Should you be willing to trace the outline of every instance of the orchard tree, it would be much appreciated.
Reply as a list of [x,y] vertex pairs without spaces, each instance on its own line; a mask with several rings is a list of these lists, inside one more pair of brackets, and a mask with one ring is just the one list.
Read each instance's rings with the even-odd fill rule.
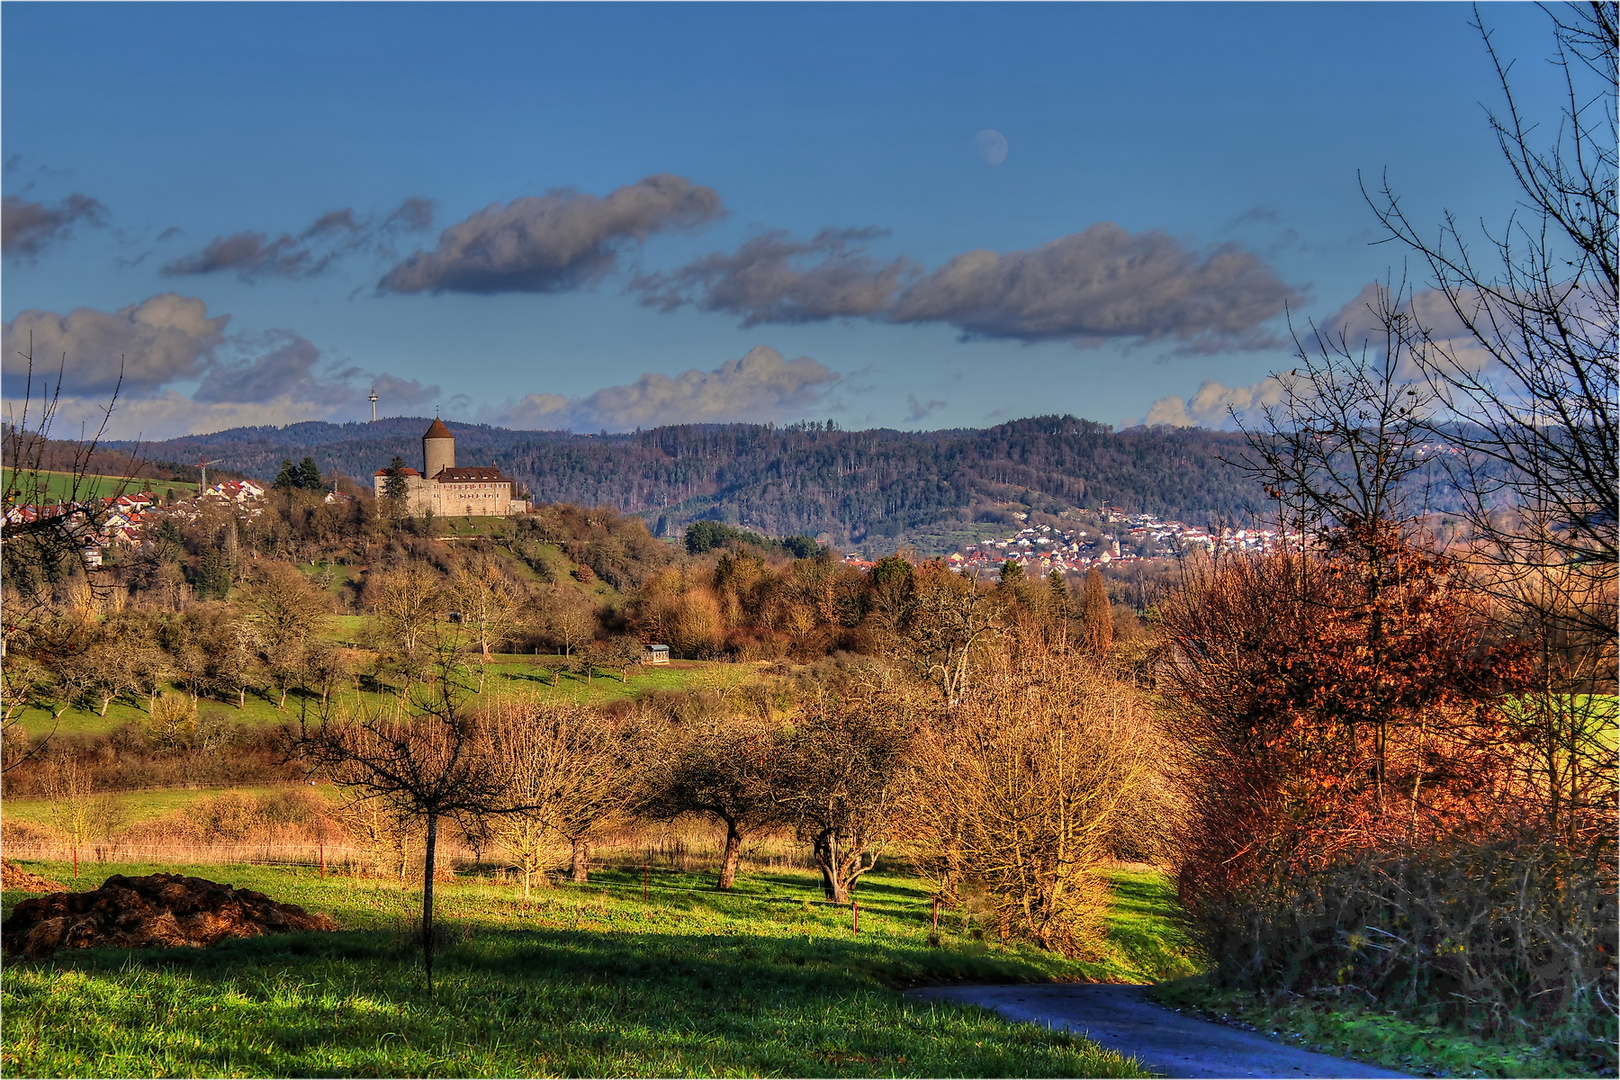
[[433,963],[434,882],[439,828],[446,818],[467,820],[513,810],[511,759],[491,748],[487,727],[474,722],[462,705],[467,689],[461,682],[454,652],[445,648],[437,656],[438,679],[407,699],[349,717],[324,717],[314,727],[302,720],[293,748],[314,771],[386,809],[400,819],[420,823],[424,834],[421,939],[427,984],[431,994]]
[[519,591],[495,561],[485,556],[475,556],[455,569],[448,584],[448,598],[459,613],[470,644],[478,647],[481,659],[479,690],[483,687],[482,665],[487,665],[491,658],[491,648],[505,639],[520,620],[524,605]]
[[305,667],[305,657],[312,643],[322,632],[329,621],[330,601],[297,567],[285,562],[264,561],[250,568],[241,600],[246,619],[255,632],[261,653],[280,685],[279,708],[284,707],[289,685]]
[[774,727],[759,720],[723,715],[697,718],[682,724],[670,724],[642,750],[638,771],[641,779],[633,809],[638,815],[666,821],[688,813],[704,814],[720,822],[727,830],[716,888],[727,891],[733,887],[745,838],[763,829],[784,822],[783,764],[779,755],[779,735]]
[[1120,849],[1121,835],[1146,836],[1164,829],[1158,797],[1167,756],[1147,702],[1133,689],[1112,679],[1089,657],[1045,651],[1038,640],[992,664],[955,711],[932,718],[920,734],[914,759],[919,774],[912,827],[946,869],[945,895],[952,895],[955,875],[966,876],[990,891],[1002,938],[1015,935],[1069,955],[1084,953],[1101,938],[1109,893],[1097,869]]
[[810,842],[828,900],[847,904],[860,877],[876,868],[881,852],[894,835],[913,773],[909,755],[917,711],[908,695],[899,690],[853,692],[840,697],[824,695],[806,702],[792,734],[780,743],[782,807],[802,838]]
[[367,576],[363,598],[373,617],[375,633],[409,680],[423,669],[429,652],[436,644],[434,629],[443,611],[445,583],[442,576],[431,566],[416,559],[396,567],[374,570]]

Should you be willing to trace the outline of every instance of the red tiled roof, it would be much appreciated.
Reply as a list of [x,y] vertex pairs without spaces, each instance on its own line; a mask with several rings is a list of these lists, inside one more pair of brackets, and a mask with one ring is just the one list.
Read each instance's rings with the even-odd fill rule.
[[[398,470],[399,475],[404,476],[420,476],[419,472],[409,467],[403,467]],[[386,468],[377,470],[374,474],[375,477],[391,476],[391,470]]]
[[425,439],[453,439],[454,437],[448,428],[436,417],[423,437]]

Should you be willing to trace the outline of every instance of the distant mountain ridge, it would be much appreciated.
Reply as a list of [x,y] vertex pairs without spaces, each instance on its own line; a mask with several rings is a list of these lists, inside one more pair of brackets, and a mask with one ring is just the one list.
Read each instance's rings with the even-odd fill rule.
[[[1005,520],[1011,510],[1060,511],[1105,506],[1192,521],[1244,515],[1257,508],[1259,488],[1228,462],[1242,453],[1243,436],[1200,429],[1139,428],[1122,431],[1071,416],[1043,416],[1009,422],[989,428],[912,432],[885,429],[846,431],[815,423],[686,425],[609,435],[513,430],[445,421],[456,436],[458,464],[495,463],[526,486],[537,501],[605,505],[645,516],[655,531],[671,533],[700,518],[739,523],[768,534],[825,536],[838,545],[903,540],[919,530],[938,530],[958,523]],[[247,427],[143,445],[145,458],[185,462],[205,455],[257,479],[272,480],[284,460],[311,456],[324,472],[337,471],[369,486],[371,475],[396,455],[419,467],[421,435],[431,418],[392,418],[371,423],[306,422],[282,427]]]

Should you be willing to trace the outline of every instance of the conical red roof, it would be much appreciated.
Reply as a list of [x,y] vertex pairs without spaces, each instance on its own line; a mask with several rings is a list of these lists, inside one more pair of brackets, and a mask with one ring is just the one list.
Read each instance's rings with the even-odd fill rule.
[[453,439],[454,437],[451,431],[444,425],[440,419],[436,418],[423,437],[425,439]]

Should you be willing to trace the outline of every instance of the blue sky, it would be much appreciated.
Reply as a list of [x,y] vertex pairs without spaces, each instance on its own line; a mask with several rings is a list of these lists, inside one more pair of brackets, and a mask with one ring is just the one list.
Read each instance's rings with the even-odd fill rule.
[[[1498,105],[1490,65],[1463,4],[604,4],[7,4],[0,11],[7,236],[3,283],[7,399],[18,397],[18,352],[32,331],[38,360],[67,358],[65,417],[103,400],[121,354],[126,375],[113,434],[154,438],[252,423],[363,419],[374,378],[383,413],[596,431],[684,421],[834,419],[842,426],[953,427],[1061,411],[1116,424],[1150,419],[1215,424],[1290,358],[1288,321],[1345,319],[1368,283],[1400,269],[1401,253],[1378,239],[1356,177],[1388,175],[1415,221],[1439,223],[1442,207],[1499,224],[1516,201],[1481,108]],[[1546,18],[1530,4],[1483,7],[1531,102],[1549,101]],[[1005,159],[981,152],[982,131],[1005,137]]]

